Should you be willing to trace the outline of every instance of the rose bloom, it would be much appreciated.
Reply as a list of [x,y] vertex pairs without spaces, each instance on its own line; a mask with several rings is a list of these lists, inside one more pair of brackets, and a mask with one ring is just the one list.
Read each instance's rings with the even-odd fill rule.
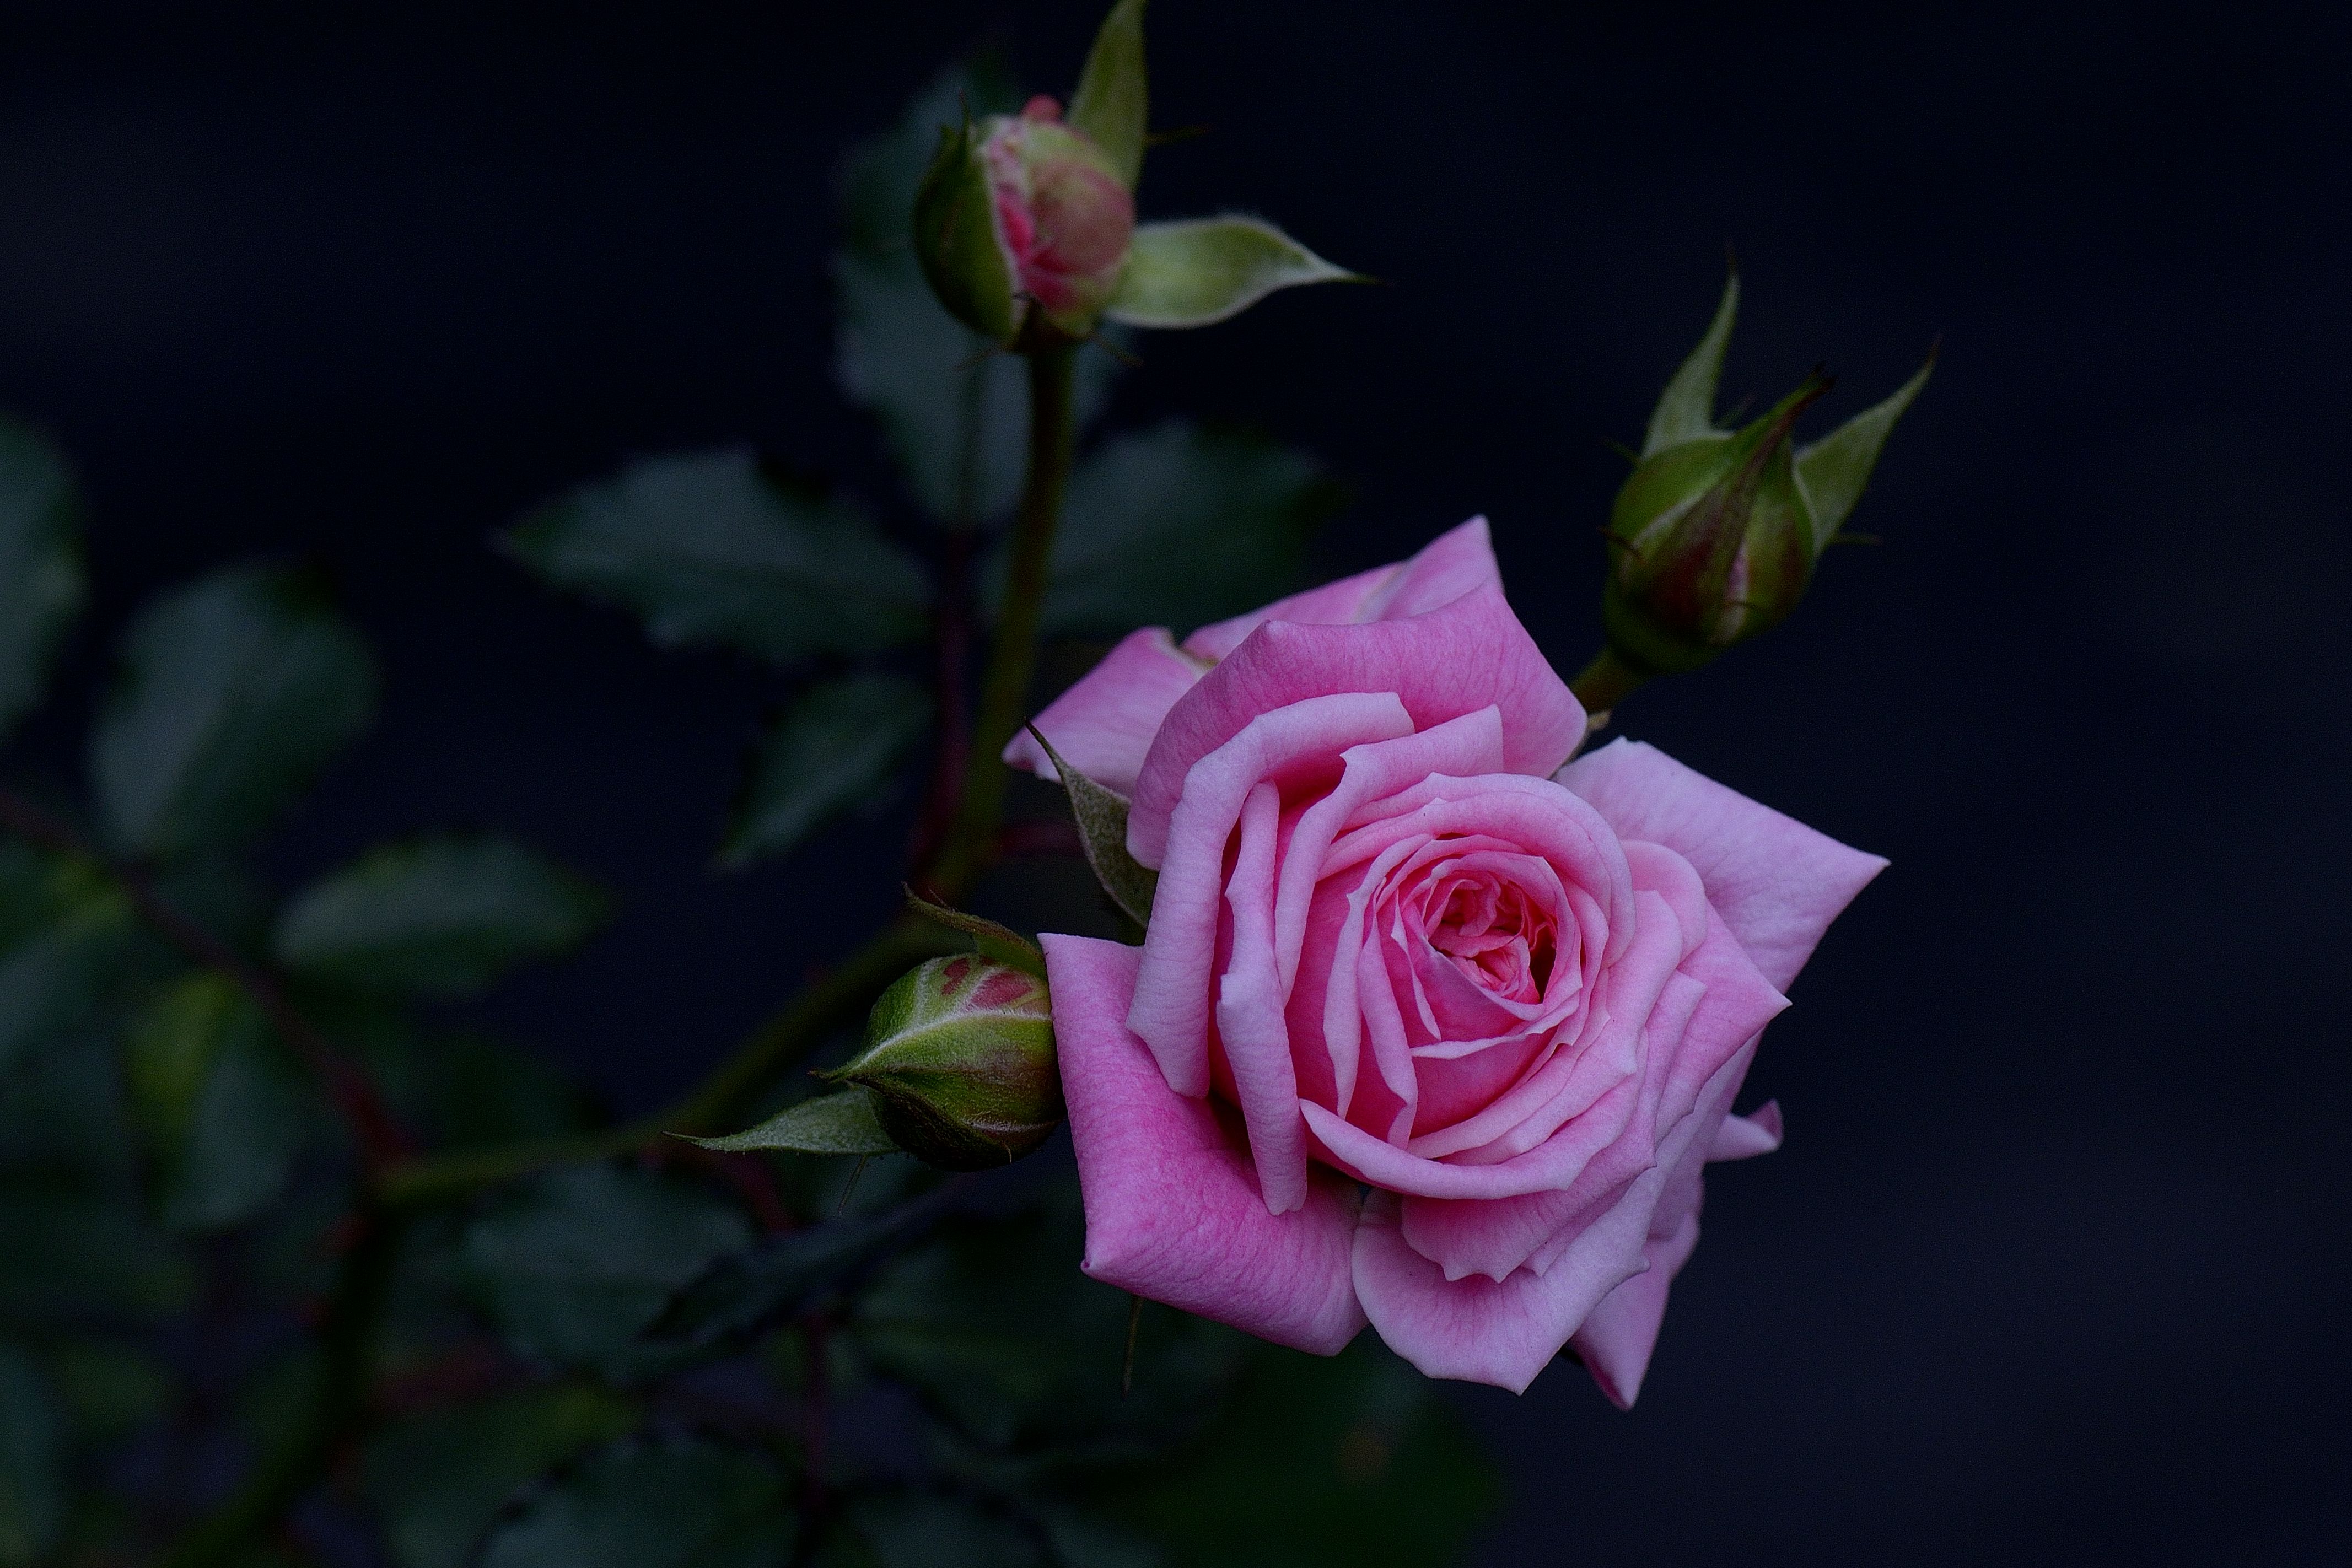
[[[1829,923],[1883,865],[1636,744],[1619,741],[1564,765],[1585,733],[1586,716],[1505,603],[1484,520],[1474,518],[1403,563],[1315,589],[1175,643],[1163,628],[1134,632],[1036,720],[1070,767],[1131,796],[1129,849],[1160,875],[1143,947],[1070,936],[1045,936],[1060,1061],[1086,1206],[1087,1273],[1117,1286],[1306,1351],[1336,1354],[1366,1324],[1426,1374],[1523,1388],[1568,1344],[1621,1406],[1637,1395],[1673,1280],[1696,1245],[1704,1165],[1778,1146],[1777,1110],[1730,1113],[1762,1030]],[[1051,777],[1045,756],[1024,737],[1006,760]]]

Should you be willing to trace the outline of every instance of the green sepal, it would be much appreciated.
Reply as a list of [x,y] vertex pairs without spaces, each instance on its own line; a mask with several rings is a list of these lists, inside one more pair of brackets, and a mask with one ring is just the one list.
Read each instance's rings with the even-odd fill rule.
[[1721,438],[1728,434],[1713,425],[1713,413],[1723,362],[1736,319],[1739,292],[1738,277],[1735,269],[1729,276],[1718,308],[1700,341],[1666,386],[1651,416],[1641,455],[1644,460],[1673,446],[1692,441]]
[[1091,139],[1109,156],[1123,184],[1131,192],[1138,184],[1148,128],[1148,89],[1143,20],[1146,0],[1118,0],[1103,21],[1084,67],[1065,121]]
[[997,228],[992,193],[982,151],[982,133],[967,115],[958,123],[942,127],[935,153],[919,188],[911,218],[917,260],[940,303],[965,326],[999,343],[1011,344],[1021,324],[1022,312],[1013,264]]
[[753,1128],[739,1134],[718,1137],[690,1137],[687,1141],[722,1153],[757,1153],[769,1152],[870,1155],[900,1152],[877,1117],[871,1095],[863,1088],[852,1088],[803,1100]]
[[931,901],[910,889],[906,890],[908,908],[928,920],[971,937],[976,950],[984,956],[1028,973],[1040,980],[1048,977],[1043,952],[1034,942],[1000,923]]
[[1794,459],[1794,476],[1810,511],[1813,527],[1812,548],[1816,555],[1830,543],[1862,496],[1888,435],[1929,379],[1937,361],[1938,349],[1932,347],[1921,369],[1888,398],[1856,415],[1822,439],[1797,450]]
[[1104,313],[1108,319],[1140,328],[1194,329],[1228,319],[1278,289],[1318,283],[1368,281],[1361,276],[1325,261],[1267,222],[1251,217],[1229,216],[1138,225],[1119,284]]
[[1087,862],[1106,893],[1138,925],[1148,926],[1159,874],[1137,861],[1128,848],[1127,836],[1130,803],[1128,799],[1080,773],[1065,761],[1033,723],[1027,731],[1045,753],[1067,796]]
[[1008,1164],[1040,1146],[1065,1117],[1045,984],[1033,975],[972,955],[929,959],[903,975],[877,1000],[866,1024],[865,1051],[825,1078],[871,1090],[877,1118],[898,1146],[938,1168],[971,1171]]

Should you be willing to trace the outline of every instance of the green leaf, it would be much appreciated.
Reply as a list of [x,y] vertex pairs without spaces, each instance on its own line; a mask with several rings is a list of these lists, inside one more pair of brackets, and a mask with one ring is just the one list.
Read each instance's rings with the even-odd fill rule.
[[[1292,587],[1300,572],[1309,535],[1339,508],[1340,492],[1312,458],[1294,449],[1236,432],[1204,431],[1181,419],[1108,442],[1074,472],[1055,544],[1044,626],[1050,634],[1121,635],[1137,625],[1200,626],[1266,602]],[[1002,564],[992,559],[992,575],[1001,580]]]
[[[1017,110],[1022,94],[992,62],[983,59],[950,68],[912,99],[899,124],[890,132],[859,146],[845,163],[843,185],[845,243],[834,264],[839,319],[837,371],[845,395],[878,417],[909,492],[931,517],[952,528],[971,530],[1010,510],[1022,483],[1026,444],[1027,398],[1023,361],[958,323],[938,301],[918,264],[910,238],[910,217],[919,186],[944,127],[961,124],[967,105],[974,118]],[[1076,367],[1077,419],[1082,429],[1100,409],[1119,365],[1113,354],[1081,355]]]
[[94,1312],[144,1319],[185,1309],[195,1294],[194,1270],[140,1215],[136,1190],[128,1183],[108,1185],[51,1175],[0,1176],[0,1315],[14,1320],[45,1322],[83,1319]]
[[1118,0],[1105,18],[1089,52],[1066,116],[1066,122],[1092,139],[1109,155],[1124,185],[1130,191],[1136,188],[1144,154],[1148,122],[1148,89],[1143,19],[1146,0]]
[[730,868],[791,852],[824,822],[845,812],[872,810],[888,799],[895,773],[930,732],[931,696],[922,685],[895,674],[866,674],[824,683],[803,691],[775,722],[751,761],[742,797],[737,803],[720,859]]
[[308,1131],[300,1089],[290,1062],[260,1009],[227,978],[202,971],[189,977],[150,1004],[134,1026],[128,1042],[127,1074],[132,1105],[154,1155],[161,1220],[174,1229],[223,1228],[250,1219],[286,1190]]
[[919,637],[924,630],[928,585],[920,567],[854,507],[770,481],[745,450],[660,457],[634,464],[614,479],[583,487],[509,531],[505,543],[515,556],[551,584],[636,612],[657,644],[726,644],[782,664],[825,653],[850,654],[879,651]]
[[791,1557],[795,1531],[782,1478],[766,1458],[700,1440],[628,1442],[591,1456],[531,1497],[491,1534],[478,1559],[480,1568],[783,1568]]
[[971,937],[977,951],[985,957],[1011,966],[1041,979],[1048,978],[1043,951],[1034,942],[998,922],[932,902],[909,889],[907,894],[908,908],[928,920]]
[[549,1138],[586,1131],[590,1124],[582,1093],[556,1066],[506,1041],[475,1031],[430,1036],[419,1048],[425,1077],[426,1116],[443,1145],[455,1149],[530,1139]]
[[1646,458],[1669,447],[1695,440],[1720,437],[1727,434],[1714,427],[1713,413],[1722,365],[1737,314],[1739,287],[1736,271],[1729,276],[1719,307],[1701,340],[1666,386],[1651,416],[1641,456]]
[[1210,1417],[1240,1364],[1243,1336],[1218,1325],[1148,1302],[1139,1324],[1131,1392],[1121,1393],[1132,1298],[1080,1272],[1085,1234],[1075,1194],[1063,1190],[1042,1210],[997,1219],[961,1217],[942,1223],[929,1243],[894,1258],[856,1301],[848,1329],[876,1368],[913,1386],[933,1412],[968,1440],[995,1452],[1090,1460],[1145,1458],[1183,1439]]
[[605,917],[609,903],[600,891],[522,844],[500,838],[440,836],[381,847],[305,890],[284,910],[272,939],[278,961],[305,977],[347,984],[365,990],[453,998],[478,993],[514,963],[557,955],[582,942]]
[[1181,1568],[1413,1568],[1458,1560],[1470,1536],[1500,1498],[1499,1479],[1465,1428],[1433,1395],[1429,1382],[1366,1335],[1338,1358],[1314,1358],[1261,1344],[1252,1346],[1247,1373],[1221,1418],[1184,1453],[1081,1490],[1089,1506],[1155,1540]]
[[1033,723],[1027,730],[1046,753],[1067,796],[1088,863],[1107,894],[1138,925],[1148,926],[1159,873],[1136,861],[1126,845],[1130,801],[1069,767]]
[[719,1260],[677,1293],[648,1331],[649,1338],[703,1345],[746,1338],[796,1314],[932,1220],[937,1206],[919,1201],[882,1216],[844,1221],[767,1238],[744,1252]]
[[0,1341],[0,1568],[30,1568],[54,1546],[63,1522],[65,1478],[61,1424],[53,1396],[29,1354],[15,1344]]
[[463,1286],[519,1354],[541,1366],[590,1370],[614,1381],[628,1382],[666,1370],[679,1359],[673,1348],[646,1345],[639,1337],[677,1291],[718,1258],[748,1247],[752,1231],[740,1211],[705,1187],[629,1166],[601,1163],[552,1170],[503,1195],[467,1225],[461,1245]]
[[97,892],[55,917],[55,922],[0,953],[0,1074],[47,1049],[58,1038],[82,1029],[100,1013],[140,956],[142,945],[127,904],[116,894]]
[[58,640],[84,601],[85,588],[79,545],[80,507],[73,480],[61,458],[49,444],[14,421],[0,418],[0,737],[4,737],[36,698]]
[[867,1155],[899,1153],[896,1143],[882,1130],[867,1092],[857,1087],[805,1099],[745,1132],[727,1136],[688,1139],[707,1148],[728,1153],[773,1152]]
[[166,859],[195,848],[228,845],[256,833],[366,726],[376,698],[373,660],[362,638],[298,575],[269,568],[243,568],[213,575],[165,596],[141,613],[125,641],[119,676],[94,737],[91,762],[107,840],[123,855]]
[[362,1468],[367,1490],[384,1522],[385,1545],[396,1568],[467,1568],[502,1511],[527,1484],[593,1445],[617,1439],[637,1424],[637,1412],[630,1402],[593,1385],[533,1387],[464,1407],[412,1417],[385,1430],[369,1447]]
[[47,1346],[44,1359],[69,1427],[80,1439],[97,1442],[113,1441],[160,1421],[170,1410],[175,1386],[171,1373],[156,1356],[129,1345],[86,1338],[74,1338]]
[[848,1507],[844,1522],[864,1550],[856,1556],[872,1568],[1062,1568],[1045,1532],[1036,1523],[1003,1508],[989,1508],[971,1499],[908,1489],[860,1496]]
[[1265,221],[1234,214],[1219,217],[1146,224],[1137,226],[1128,262],[1106,316],[1112,320],[1140,328],[1181,329],[1203,327],[1229,319],[1278,289],[1318,283],[1363,280],[1360,276],[1325,261]]
[[1797,486],[1804,497],[1814,524],[1812,545],[1816,553],[1827,546],[1860,499],[1889,434],[1926,384],[1936,365],[1937,351],[1932,348],[1927,361],[1916,373],[1887,399],[1860,413],[1821,440],[1797,450],[1794,464]]

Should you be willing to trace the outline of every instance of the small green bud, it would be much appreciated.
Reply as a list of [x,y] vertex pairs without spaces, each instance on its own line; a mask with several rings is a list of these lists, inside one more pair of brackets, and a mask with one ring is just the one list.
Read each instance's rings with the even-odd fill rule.
[[1658,402],[1637,466],[1616,497],[1608,529],[1612,553],[1602,608],[1611,651],[1624,669],[1616,689],[1649,676],[1693,670],[1787,618],[1804,594],[1816,562],[1858,501],[1888,434],[1927,381],[1935,358],[1893,395],[1808,447],[1792,446],[1794,423],[1832,383],[1818,371],[1761,417],[1734,433],[1715,427],[1711,409],[1738,300],[1735,276],[1707,331]]
[[1039,1147],[1064,1118],[1047,988],[1042,980],[1022,970],[971,954],[931,959],[905,974],[879,998],[868,1019],[864,1052],[827,1077],[871,1091],[880,1124],[900,1147],[939,1168],[972,1171],[1008,1164]]
[[1118,285],[1135,228],[1134,201],[1118,160],[1085,133],[1063,123],[1055,100],[1039,96],[1017,116],[999,116],[943,130],[938,151],[918,193],[912,223],[919,260],[941,304],[973,330],[1011,348],[1030,341],[1076,340],[1090,334]]

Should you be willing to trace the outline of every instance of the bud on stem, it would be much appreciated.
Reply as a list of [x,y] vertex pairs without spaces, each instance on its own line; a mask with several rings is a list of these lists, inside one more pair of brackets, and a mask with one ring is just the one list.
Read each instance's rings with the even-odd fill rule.
[[974,955],[931,959],[901,977],[877,1001],[868,1021],[865,1051],[826,1078],[868,1089],[881,1126],[900,1147],[940,1169],[977,1170],[1008,1164],[1040,1146],[1064,1118],[1047,988],[1036,976]]

